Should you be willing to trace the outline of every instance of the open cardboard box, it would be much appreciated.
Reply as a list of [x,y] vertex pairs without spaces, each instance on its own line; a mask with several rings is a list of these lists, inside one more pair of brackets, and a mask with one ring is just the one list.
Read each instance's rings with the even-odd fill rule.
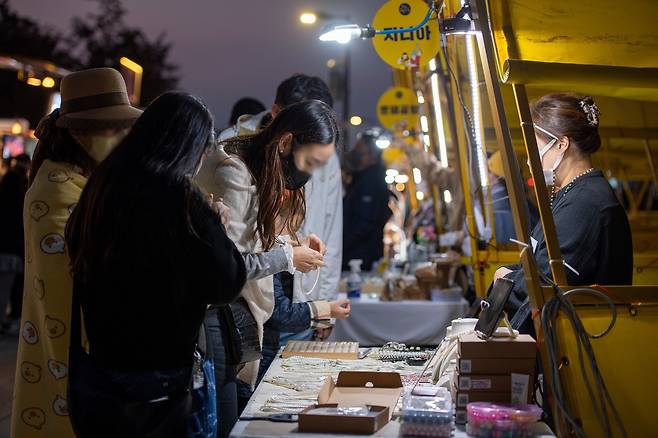
[[[395,409],[402,390],[402,383],[399,373],[387,372],[373,372],[341,371],[335,384],[332,378],[327,378],[318,396],[318,405],[306,409],[299,414],[299,432],[308,433],[373,434],[388,423]],[[334,415],[313,415],[312,410],[321,407],[351,407],[369,405],[374,415],[364,416]]]

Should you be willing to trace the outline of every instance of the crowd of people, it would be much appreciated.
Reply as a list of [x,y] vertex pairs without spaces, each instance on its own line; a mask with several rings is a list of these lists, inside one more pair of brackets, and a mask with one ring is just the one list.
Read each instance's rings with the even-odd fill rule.
[[[228,128],[217,131],[211,111],[197,97],[181,92],[166,92],[141,111],[130,104],[122,76],[110,67],[75,72],[62,79],[62,106],[44,118],[35,131],[38,142],[31,163],[20,156],[3,179],[0,194],[16,196],[15,211],[2,215],[18,238],[1,252],[16,252],[25,281],[15,281],[22,307],[12,419],[12,436],[152,436],[227,437],[280,346],[290,339],[327,339],[334,320],[350,316],[350,301],[336,299],[343,256],[343,184],[337,151],[341,146],[341,133],[332,109],[333,100],[327,85],[319,78],[296,74],[280,83],[271,109],[248,97],[235,104]],[[371,216],[359,217],[348,203],[345,212],[350,220],[370,226]]]

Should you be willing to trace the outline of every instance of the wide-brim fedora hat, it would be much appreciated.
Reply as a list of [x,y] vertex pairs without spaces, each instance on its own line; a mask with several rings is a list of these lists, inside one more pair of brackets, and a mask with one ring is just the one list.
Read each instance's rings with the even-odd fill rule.
[[61,103],[57,126],[64,128],[84,130],[122,129],[130,127],[143,112],[130,104],[124,79],[118,71],[112,68],[95,68],[72,73],[62,79],[60,90],[61,96]]

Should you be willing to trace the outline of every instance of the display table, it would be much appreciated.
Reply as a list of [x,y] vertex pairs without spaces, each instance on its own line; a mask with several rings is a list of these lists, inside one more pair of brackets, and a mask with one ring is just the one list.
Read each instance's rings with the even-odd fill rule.
[[380,346],[391,341],[400,342],[410,345],[438,345],[445,336],[445,330],[450,324],[453,319],[465,316],[469,309],[468,302],[463,299],[447,301],[369,301],[353,300],[351,304],[351,316],[345,320],[337,320],[329,340],[334,341],[356,341],[362,346]]
[[[244,411],[241,417],[260,417],[268,415],[261,408],[274,396],[286,395],[295,396],[299,391],[276,384],[269,383],[286,374],[286,369],[283,365],[293,363],[296,358],[284,359],[277,357],[268,370],[261,385],[259,385]],[[325,434],[305,434],[297,432],[297,423],[276,423],[268,421],[256,420],[254,421],[238,421],[230,434],[231,438],[249,438],[282,437],[297,438],[311,436],[316,437],[339,438],[353,435]],[[382,371],[397,370],[403,377],[403,381],[410,381],[404,376],[417,375],[422,371],[422,367],[414,367],[403,364],[393,364],[376,361],[372,359],[366,359],[357,361],[342,361],[316,360],[316,364],[322,361],[327,364],[332,363],[326,369],[326,375],[337,376],[339,371],[346,370],[362,370],[366,368],[372,371],[372,367],[381,364]],[[372,436],[397,438],[399,434],[400,423],[394,419]],[[309,380],[318,380],[317,391],[308,391],[316,396],[322,380],[319,374],[314,372],[313,367],[306,366],[299,372],[316,375]],[[539,437],[554,436],[545,424],[540,423],[535,426],[535,434]],[[458,427],[451,436],[460,438],[467,436],[463,427]],[[355,437],[364,435],[354,435]]]

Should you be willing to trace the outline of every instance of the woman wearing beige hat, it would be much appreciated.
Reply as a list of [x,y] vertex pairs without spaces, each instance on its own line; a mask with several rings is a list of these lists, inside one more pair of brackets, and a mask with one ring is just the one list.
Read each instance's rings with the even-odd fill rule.
[[73,73],[63,78],[61,86],[62,106],[41,121],[36,131],[39,142],[34,156],[29,189],[25,198],[24,213],[26,247],[23,310],[20,331],[11,426],[12,437],[75,437],[68,417],[67,392],[69,334],[71,315],[72,280],[64,235],[65,225],[78,200],[90,174],[120,141],[142,112],[130,105],[124,80],[117,70],[109,68],[97,68]]

